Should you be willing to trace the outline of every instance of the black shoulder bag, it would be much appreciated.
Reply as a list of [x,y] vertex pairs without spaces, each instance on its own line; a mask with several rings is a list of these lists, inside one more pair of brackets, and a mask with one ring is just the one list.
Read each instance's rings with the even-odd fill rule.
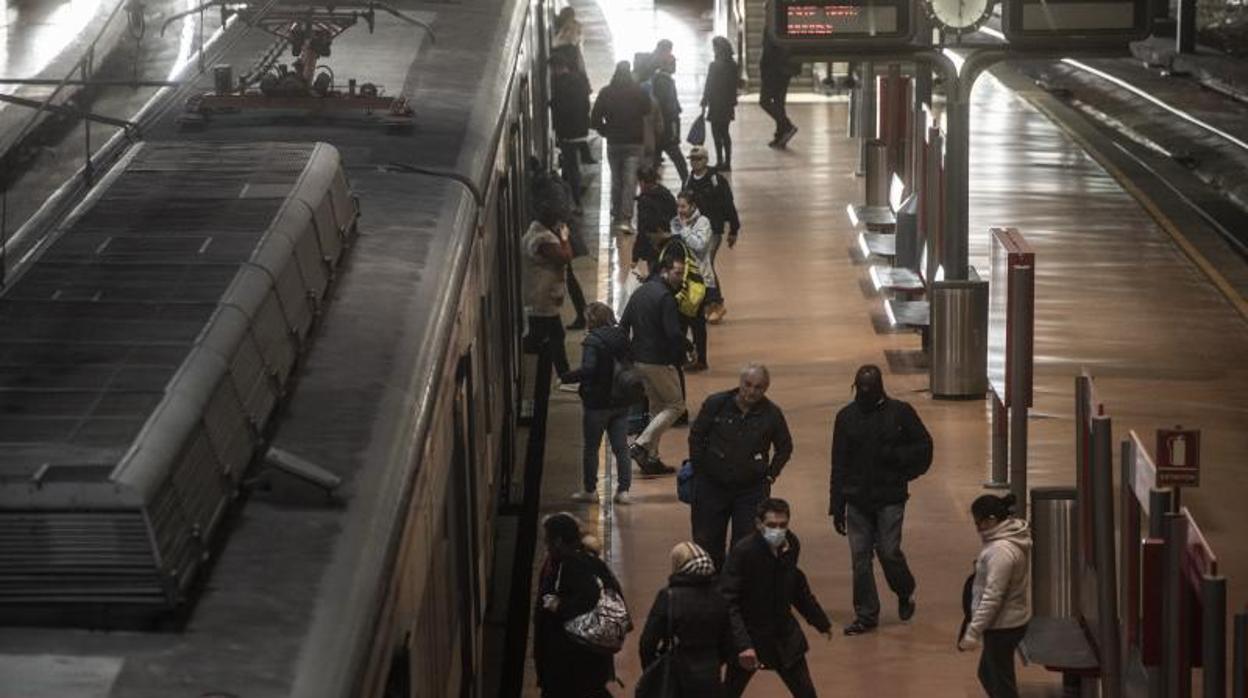
[[645,669],[635,686],[635,698],[679,698],[680,692],[675,675],[674,656],[677,645],[677,639],[674,633],[674,595],[670,585],[667,590],[668,604],[667,640],[665,651]]

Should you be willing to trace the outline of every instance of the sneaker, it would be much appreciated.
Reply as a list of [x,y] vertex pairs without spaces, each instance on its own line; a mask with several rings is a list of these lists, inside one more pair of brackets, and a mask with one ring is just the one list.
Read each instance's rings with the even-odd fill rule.
[[785,148],[798,131],[798,127],[795,125],[790,125],[789,129],[777,139],[778,147],[781,148]]
[[899,607],[898,611],[899,617],[902,621],[909,621],[913,616],[916,609],[916,602],[912,593],[909,597],[903,598],[899,598]]
[[722,304],[716,302],[706,313],[706,319],[709,324],[719,324],[726,314],[726,307]]
[[620,490],[615,493],[613,500],[615,504],[626,505],[633,503],[627,490]]
[[673,474],[676,469],[664,463],[657,457],[648,457],[646,463],[641,465],[642,477],[658,477]]
[[596,502],[598,498],[596,491],[578,491],[569,496],[573,501],[589,503],[590,502]]
[[868,625],[858,620],[856,620],[844,627],[843,632],[845,636],[852,636],[864,634],[871,632],[875,629],[876,625]]
[[781,137],[777,135],[773,140],[769,141],[767,145],[770,148],[774,149],[778,149],[782,147],[780,143]]
[[578,383],[564,383],[560,382],[557,386],[557,390],[565,392],[570,392],[574,393],[578,391],[579,385]]

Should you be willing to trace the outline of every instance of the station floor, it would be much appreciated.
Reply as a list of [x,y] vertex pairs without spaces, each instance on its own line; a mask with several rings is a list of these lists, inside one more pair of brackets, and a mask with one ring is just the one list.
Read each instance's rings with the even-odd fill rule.
[[[852,254],[856,235],[844,210],[862,199],[862,182],[854,176],[858,144],[846,135],[846,103],[815,98],[791,102],[790,114],[801,130],[785,152],[767,149],[772,123],[747,94],[736,112],[733,185],[744,228],[738,245],[717,258],[729,310],[723,324],[710,329],[710,372],[688,376],[688,403],[694,411],[708,393],[735,386],[739,367],[751,360],[767,363],[773,376],[768,396],[784,410],[795,439],[794,457],[772,491],[795,507],[792,528],[803,542],[802,564],[814,591],[838,627],[829,643],[807,627],[812,673],[822,696],[977,696],[976,655],[956,652],[961,586],[980,544],[967,514],[987,475],[990,447],[989,402],[932,400],[916,334],[888,331],[881,299],[871,291],[866,265]],[[1248,596],[1244,453],[1248,451],[1248,323],[1156,219],[1069,136],[1006,86],[1008,70],[981,78],[974,97],[970,192],[971,263],[986,272],[989,226],[1017,226],[1037,252],[1036,393],[1029,448],[1031,486],[1074,484],[1073,378],[1086,367],[1114,424],[1115,442],[1134,428],[1149,445],[1155,428],[1177,424],[1203,429],[1201,486],[1182,495],[1216,552],[1229,583],[1229,609],[1242,609]],[[912,484],[903,545],[918,581],[918,612],[910,623],[901,623],[881,574],[876,574],[885,608],[878,632],[848,639],[838,629],[852,619],[849,550],[826,516],[831,420],[849,398],[854,369],[868,362],[883,366],[887,391],[915,406],[936,440],[935,461],[928,475]],[[578,505],[568,499],[580,482],[580,405],[573,393],[553,392],[542,501],[543,512],[573,511],[606,543],[604,555],[618,575],[639,625],[667,577],[669,548],[690,537],[688,507],[676,500],[674,479],[634,480],[632,505]],[[672,38],[679,63],[677,81],[688,120],[695,111],[709,53],[711,22],[699,9],[639,0],[573,1],[587,30],[586,56],[595,88],[606,83],[613,60],[651,49],[658,38]],[[587,295],[624,307],[630,239],[591,224],[586,234],[599,233],[599,257],[575,262]],[[1060,696],[1059,676],[1031,666],[1020,671],[1023,696]],[[630,695],[639,671],[637,630],[617,659],[618,695]],[[677,465],[687,453],[687,429],[674,429],[662,440],[662,459]],[[750,685],[748,696],[787,696],[776,675],[764,672]],[[571,332],[567,344],[575,363],[582,334]],[[539,695],[530,673],[525,695]],[[678,184],[669,164],[665,174],[669,187]],[[600,201],[595,189],[586,205]]]

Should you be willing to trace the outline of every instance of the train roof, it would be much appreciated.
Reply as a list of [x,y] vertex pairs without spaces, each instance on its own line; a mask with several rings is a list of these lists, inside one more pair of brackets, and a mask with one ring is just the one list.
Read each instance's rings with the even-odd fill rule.
[[[358,25],[335,39],[331,61],[340,83],[351,77],[406,96],[417,115],[413,130],[396,131],[346,115],[307,118],[273,113],[229,115],[194,133],[180,128],[173,107],[146,136],[148,140],[230,144],[324,142],[336,147],[360,206],[359,235],[344,262],[324,318],[276,429],[272,444],[342,477],[334,502],[286,495],[284,489],[250,494],[229,522],[230,530],[203,579],[199,597],[176,628],[153,633],[57,628],[0,628],[0,681],[50,695],[164,696],[222,692],[251,696],[348,696],[361,670],[392,557],[419,454],[394,452],[428,418],[431,387],[442,359],[477,214],[477,198],[487,188],[520,42],[525,4],[516,0],[471,0],[453,5],[400,1],[392,5],[432,26],[436,43],[419,28],[379,13],[374,34]],[[242,66],[272,42],[270,36],[238,25],[225,61]],[[211,73],[199,78],[199,90],[211,89]],[[449,175],[420,174],[413,167]]]

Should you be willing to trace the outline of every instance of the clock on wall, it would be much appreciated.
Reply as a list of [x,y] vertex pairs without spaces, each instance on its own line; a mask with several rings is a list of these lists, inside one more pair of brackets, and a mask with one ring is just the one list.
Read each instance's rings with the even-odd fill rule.
[[924,5],[930,17],[940,29],[957,34],[969,33],[976,30],[992,16],[993,0],[924,0]]

